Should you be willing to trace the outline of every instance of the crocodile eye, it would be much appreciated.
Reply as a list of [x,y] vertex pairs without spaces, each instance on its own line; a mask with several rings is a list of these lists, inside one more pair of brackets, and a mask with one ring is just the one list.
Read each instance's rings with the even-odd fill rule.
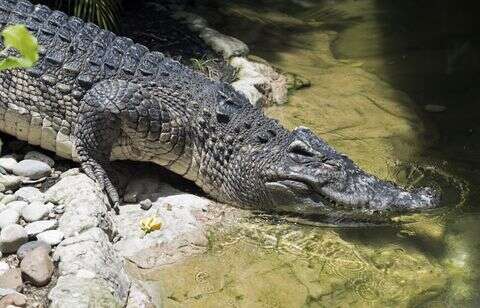
[[309,146],[303,142],[298,140],[296,140],[290,144],[288,148],[288,152],[291,156],[292,155],[307,157],[313,157],[316,155],[311,151]]

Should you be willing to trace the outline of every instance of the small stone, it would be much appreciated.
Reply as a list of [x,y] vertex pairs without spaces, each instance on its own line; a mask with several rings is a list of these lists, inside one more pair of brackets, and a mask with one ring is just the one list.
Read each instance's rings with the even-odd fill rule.
[[445,106],[441,105],[432,104],[428,104],[424,106],[425,111],[433,113],[439,113],[445,111],[447,108]]
[[50,175],[52,171],[51,167],[46,163],[35,160],[27,159],[28,160],[23,160],[18,163],[12,171],[15,175],[27,177],[34,180],[42,178]]
[[17,224],[13,224],[7,226],[1,230],[0,235],[0,251],[3,253],[15,253],[20,246],[28,241],[28,237],[25,229],[21,226]]
[[3,228],[7,226],[8,225],[17,223],[20,217],[19,213],[16,211],[12,209],[6,209],[0,213],[0,228]]
[[0,167],[7,171],[11,173],[14,168],[18,163],[15,158],[14,158],[10,156],[5,156],[0,158]]
[[[8,175],[0,174],[0,184],[4,187],[4,191],[7,190],[15,190],[19,188],[22,184],[22,180],[18,177],[14,175]],[[3,199],[2,202],[3,204]]]
[[7,262],[1,261],[0,262],[0,275],[4,274],[6,272],[10,269],[10,267]]
[[28,205],[28,203],[24,201],[13,201],[9,203],[5,206],[6,209],[10,209],[14,210],[18,213],[21,214],[22,209],[26,206]]
[[31,237],[43,232],[49,230],[55,229],[58,225],[58,221],[55,219],[53,220],[43,220],[37,221],[30,223],[25,226],[25,229],[29,237]]
[[64,237],[64,233],[58,230],[48,230],[37,235],[37,239],[40,241],[43,241],[52,246],[58,245],[62,240]]
[[54,208],[54,212],[57,214],[63,214],[65,211],[65,206],[63,205],[59,205]]
[[0,288],[7,289],[12,289],[17,291],[21,291],[22,289],[23,283],[21,275],[21,270],[18,268],[12,268],[0,276]]
[[24,244],[17,250],[17,255],[20,260],[24,258],[26,254],[35,249],[39,248],[43,249],[49,254],[52,250],[50,245],[42,241],[32,241]]
[[39,247],[27,253],[21,262],[20,267],[21,271],[25,276],[26,280],[30,281],[34,285],[40,287],[47,285],[49,283],[54,271],[54,265],[47,252],[43,249]]
[[26,307],[26,296],[20,293],[10,293],[12,294],[8,294],[0,299],[0,307]]
[[30,222],[32,222],[40,220],[48,216],[48,215],[50,211],[50,207],[46,205],[41,202],[36,201],[29,204],[22,209],[21,214],[25,221]]
[[44,194],[37,188],[33,187],[23,187],[19,189],[13,194],[17,197],[17,200],[27,201],[25,202],[31,203],[35,201],[39,201],[44,202],[46,198]]
[[142,200],[140,203],[140,207],[144,210],[149,210],[152,206],[152,201],[149,199],[145,199],[147,200]]
[[1,298],[6,295],[14,293],[18,293],[15,290],[6,288],[0,288],[0,298]]
[[40,152],[36,151],[31,151],[26,154],[25,155],[24,159],[27,160],[27,159],[31,160],[35,160],[43,162],[52,167],[54,166],[55,162],[53,159],[46,155]]

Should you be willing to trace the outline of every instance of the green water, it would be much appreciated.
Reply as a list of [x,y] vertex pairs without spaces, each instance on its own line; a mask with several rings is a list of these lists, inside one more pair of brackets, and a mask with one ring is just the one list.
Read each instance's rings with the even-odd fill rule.
[[[478,207],[480,180],[480,123],[477,119],[480,114],[478,80],[480,41],[472,29],[468,7],[450,7],[445,0],[426,5],[411,1],[338,0],[322,1],[272,1],[211,2],[190,8],[207,18],[214,28],[243,40],[249,45],[252,54],[267,60],[284,72],[300,76],[311,82],[311,87],[292,92],[288,105],[267,108],[266,112],[291,128],[300,125],[309,126],[334,146],[347,154],[364,168],[378,176],[405,184],[433,184],[441,187],[444,194],[444,209],[432,213],[398,218],[403,224],[378,227],[315,227],[255,216],[229,228],[219,228],[211,232],[209,251],[205,254],[189,258],[183,262],[142,273],[143,278],[153,284],[158,293],[157,301],[167,307],[452,307],[479,305],[480,267],[480,212]],[[446,110],[439,113],[427,113],[423,107],[429,104],[445,106]]]

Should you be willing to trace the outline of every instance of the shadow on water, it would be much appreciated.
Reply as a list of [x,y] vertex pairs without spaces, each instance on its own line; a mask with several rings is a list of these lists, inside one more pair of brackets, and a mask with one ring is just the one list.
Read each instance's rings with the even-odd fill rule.
[[[220,30],[225,33],[241,33],[241,40],[247,44],[251,50],[255,50],[255,54],[275,63],[279,54],[293,48],[299,48],[296,42],[295,38],[320,29],[328,29],[338,31],[345,29],[362,20],[362,16],[352,17],[328,5],[329,0],[319,0],[312,4],[307,1],[284,1],[264,0],[256,1],[255,10],[252,12],[252,2],[248,0],[236,1],[194,0],[189,2],[193,8],[207,18],[211,27]],[[313,21],[321,21],[320,25],[316,28],[300,22],[297,18],[303,18],[304,13]],[[309,49],[308,42],[303,42],[302,48]],[[311,10],[313,4],[316,10]],[[264,50],[267,45],[268,50]],[[343,2],[347,0],[339,0]]]
[[[380,0],[375,2],[377,9],[371,17],[373,23],[357,27],[352,27],[340,33],[340,39],[336,41],[334,48],[337,57],[360,60],[365,63],[364,68],[376,74],[393,86],[408,93],[419,106],[437,105],[445,107],[443,112],[433,113],[422,112],[420,115],[424,120],[433,124],[438,133],[436,140],[423,150],[423,160],[436,161],[439,168],[446,170],[468,182],[469,195],[463,207],[447,217],[445,225],[445,262],[456,263],[460,254],[470,263],[463,269],[471,273],[460,280],[468,281],[472,290],[478,290],[480,283],[480,276],[477,269],[480,256],[478,237],[480,214],[480,123],[478,119],[480,115],[480,92],[478,86],[480,78],[480,20],[477,16],[479,5],[472,1],[451,1],[445,0],[432,2],[418,1],[389,1]],[[477,292],[467,295],[466,303],[473,305],[480,302]],[[361,35],[369,26],[378,29],[379,37]],[[449,295],[454,298],[446,298],[444,302],[453,304],[460,291],[456,290]],[[452,239],[459,241],[457,245],[451,243]],[[458,281],[452,284],[460,285]]]

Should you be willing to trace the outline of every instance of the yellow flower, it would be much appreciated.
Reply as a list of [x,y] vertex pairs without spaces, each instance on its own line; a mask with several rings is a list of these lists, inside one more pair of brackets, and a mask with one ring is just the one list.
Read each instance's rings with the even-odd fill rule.
[[157,217],[153,216],[149,217],[148,217],[140,221],[140,226],[141,230],[145,232],[145,233],[149,233],[153,231],[158,230],[160,229],[162,225],[160,221],[157,220]]

